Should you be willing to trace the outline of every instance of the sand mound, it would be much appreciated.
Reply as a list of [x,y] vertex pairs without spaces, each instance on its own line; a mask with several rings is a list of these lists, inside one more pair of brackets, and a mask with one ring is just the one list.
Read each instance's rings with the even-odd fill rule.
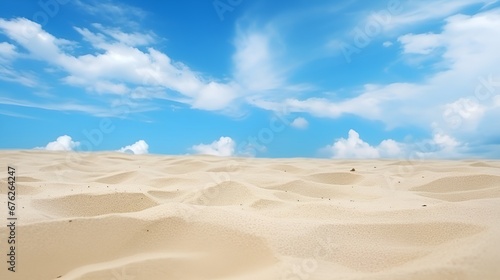
[[241,204],[246,202],[250,200],[255,200],[255,197],[252,191],[250,190],[251,188],[241,183],[229,181],[202,189],[195,193],[195,199],[191,201],[193,204],[214,206],[231,205]]
[[480,167],[480,168],[484,167],[489,168],[499,168],[494,166],[496,165],[489,164],[485,162],[474,162],[476,163],[471,163],[470,166],[476,167]]
[[301,195],[301,196],[319,198],[324,197],[328,198],[345,196],[347,193],[340,188],[336,188],[332,186],[325,185],[324,183],[320,183],[303,180],[294,180],[286,183],[276,185],[271,187],[273,189],[284,191],[288,193],[293,193]]
[[95,180],[97,182],[107,184],[117,184],[126,182],[137,177],[137,171],[130,171],[128,172],[120,172],[117,174],[102,177]]
[[494,187],[500,187],[500,176],[489,175],[481,174],[482,175],[459,176],[447,177],[438,179],[430,183],[417,187],[412,188],[412,190],[417,191],[437,193],[443,193],[463,191],[471,191]]
[[147,196],[141,193],[111,193],[109,194],[94,195],[84,194],[79,194],[47,199],[37,199],[32,201],[32,205],[39,210],[55,215],[70,217],[80,216],[84,217],[91,216],[95,216],[113,213],[122,213],[139,211],[158,205]]

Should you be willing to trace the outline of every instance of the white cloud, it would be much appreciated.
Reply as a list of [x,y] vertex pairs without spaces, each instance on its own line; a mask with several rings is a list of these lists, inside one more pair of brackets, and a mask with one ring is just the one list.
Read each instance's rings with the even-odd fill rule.
[[341,138],[337,140],[332,144],[320,149],[321,153],[325,154],[334,158],[416,158],[453,158],[466,156],[468,147],[451,136],[439,131],[435,131],[433,137],[429,139],[420,140],[413,143],[401,143],[391,139],[382,140],[378,145],[373,146],[363,140],[356,131],[351,129],[348,134],[348,139]]
[[406,147],[406,145],[398,142],[391,139],[386,139],[388,140],[383,140],[377,147],[380,157],[391,158],[398,158],[404,155]]
[[388,28],[404,28],[417,25],[424,22],[428,22],[434,20],[439,20],[445,17],[455,14],[472,5],[483,4],[485,7],[491,5],[491,0],[456,0],[452,1],[446,0],[438,0],[433,2],[436,6],[431,5],[427,2],[423,1],[394,1],[397,2],[402,2],[403,11],[400,13],[391,15],[390,23],[383,27]]
[[11,60],[17,56],[16,46],[6,42],[0,42],[0,62],[5,62]]
[[348,139],[340,138],[332,144],[322,149],[322,150],[330,155],[334,158],[368,158],[391,157],[398,157],[403,156],[402,145],[392,140],[385,140],[375,147],[362,140],[357,132],[351,129],[348,134]]
[[118,150],[118,151],[123,153],[142,154],[148,154],[149,145],[144,140],[140,140],[134,143],[134,144],[123,147]]
[[95,33],[86,28],[73,27],[81,35],[84,40],[90,43],[95,47],[101,49],[105,49],[111,45],[117,43],[122,44],[133,47],[142,46],[146,46],[155,43],[156,36],[152,33],[135,32],[131,32],[127,33],[118,28],[114,28],[106,27],[100,24],[95,23],[91,25],[101,33]]
[[68,42],[66,40],[58,39],[46,32],[42,30],[39,24],[24,18],[14,18],[16,19],[8,20],[0,19],[0,29],[3,33],[29,51],[34,58],[41,59],[62,59],[64,55],[62,55],[59,47]]
[[[377,9],[360,11],[361,18],[355,20],[356,25],[350,28],[349,32],[344,35],[348,37],[349,44],[344,40],[340,40],[338,33],[333,33],[333,38],[326,43],[327,49],[334,50],[334,55],[343,54],[348,61],[352,53],[357,53],[364,50],[355,49],[357,48],[362,49],[371,43],[377,38],[390,38],[411,30],[419,29],[423,25],[438,24],[440,24],[444,18],[457,14],[472,6],[483,5],[483,11],[486,7],[491,6],[491,0],[437,0],[432,3],[439,6],[439,9],[425,1],[401,0],[387,1]],[[393,45],[392,41],[386,41],[382,44],[385,48]],[[497,2],[497,0],[492,1]]]
[[264,91],[271,90],[283,87],[284,83],[284,79],[275,65],[276,63],[276,54],[272,53],[271,36],[263,32],[245,31],[239,30],[235,42],[236,52],[233,56],[233,62],[235,66],[235,78],[243,87],[249,91]]
[[306,129],[308,127],[309,123],[305,118],[299,117],[292,121],[290,125],[295,128],[300,129]]
[[40,149],[52,151],[72,151],[76,149],[80,144],[79,142],[73,141],[71,137],[67,135],[64,135],[59,137],[54,141],[49,143],[44,147],[37,147],[34,149]]
[[450,136],[445,134],[437,133],[436,133],[433,138],[433,142],[444,150],[449,151],[447,150],[452,150],[459,146],[459,142],[457,140]]
[[[135,113],[154,110],[156,108],[142,107],[137,107],[132,103],[116,104],[116,106],[103,108],[97,106],[91,105],[87,105],[70,102],[52,103],[46,103],[34,102],[25,100],[8,98],[4,97],[0,97],[0,104],[24,107],[31,108],[35,108],[54,111],[75,112],[79,112],[93,115],[99,117],[106,117],[121,116],[126,115],[131,113]],[[1,73],[1,67],[0,70]]]
[[[100,24],[93,24],[89,28],[73,27],[91,47],[86,50],[80,44],[56,37],[42,29],[39,24],[24,18],[16,18],[10,20],[0,19],[0,31],[17,44],[16,48],[26,49],[28,58],[45,62],[62,73],[61,81],[69,85],[82,88],[91,93],[109,94],[111,99],[126,96],[132,98],[168,100],[185,104],[197,109],[230,113],[235,110],[235,105],[249,100],[251,96],[264,96],[277,100],[290,93],[297,93],[310,90],[311,86],[304,84],[291,85],[286,83],[286,75],[291,67],[286,67],[287,60],[282,57],[283,52],[276,34],[270,27],[263,31],[256,31],[252,28],[238,30],[234,43],[236,49],[232,59],[234,70],[231,78],[223,81],[202,74],[191,69],[181,62],[175,61],[166,54],[150,46],[156,43],[156,34],[145,32],[126,32],[119,28],[108,27]],[[124,13],[123,7],[106,2],[102,8],[117,14]],[[76,3],[94,14],[97,4],[87,5],[80,1]],[[85,50],[76,55],[74,49]]]
[[347,139],[342,138],[336,141],[333,145],[329,147],[331,150],[334,158],[375,158],[379,157],[379,153],[377,149],[371,146],[359,138],[359,134],[354,130],[350,130],[349,134]]
[[194,145],[191,149],[197,154],[204,154],[218,156],[226,157],[235,155],[235,151],[236,143],[232,138],[228,137],[221,137],[220,139],[215,141],[210,144],[204,144]]
[[411,54],[409,53],[420,54],[428,54],[438,47],[443,44],[439,41],[443,38],[440,35],[431,33],[427,33],[423,34],[407,34],[403,36],[399,37],[398,41],[403,45],[404,49],[404,53]]
[[[37,77],[36,77],[31,73],[30,72],[18,71],[14,69],[9,65],[5,62],[4,65],[0,65],[0,79],[6,81],[19,83],[25,86],[34,88],[35,87],[40,87],[40,84],[38,82]],[[0,62],[2,62],[2,58],[0,56]]]
[[104,26],[96,23],[92,25],[103,33],[114,39],[118,42],[125,44],[129,46],[142,46],[154,43],[155,41],[154,34],[152,34],[141,32],[137,32],[127,33],[117,28],[109,28]]
[[392,46],[394,44],[390,41],[384,41],[382,45],[387,48],[388,47]]
[[215,82],[210,82],[210,83],[203,85],[200,89],[197,97],[192,105],[193,108],[209,110],[221,110],[227,108],[230,102],[234,100],[237,96],[238,86],[235,84],[223,84]]
[[467,143],[462,143],[455,138],[441,131],[435,131],[433,137],[420,142],[415,145],[410,148],[412,148],[411,152],[419,158],[425,159],[426,158],[467,158],[470,152]]
[[[89,29],[75,28],[94,48],[81,55],[76,55],[66,47],[72,43],[45,32],[38,24],[26,19],[0,20],[0,30],[16,44],[15,50],[26,49],[31,57],[51,64],[62,71],[66,83],[86,89],[91,92],[114,94],[118,96],[128,95],[143,99],[158,98],[176,101],[204,110],[224,110],[244,98],[251,104],[265,109],[278,111],[285,106],[290,113],[308,113],[315,116],[336,118],[349,114],[372,120],[384,122],[388,128],[412,125],[429,129],[430,123],[436,123],[442,129],[444,134],[465,143],[468,137],[476,137],[498,119],[495,95],[487,99],[476,99],[474,89],[482,83],[480,79],[489,75],[500,78],[500,52],[500,42],[497,35],[500,28],[500,9],[495,9],[471,15],[452,15],[473,4],[485,4],[490,1],[468,0],[439,1],[440,10],[427,3],[411,1],[405,2],[416,9],[405,8],[404,13],[392,16],[391,25],[408,27],[427,20],[447,18],[442,22],[442,27],[433,33],[407,34],[399,37],[398,41],[402,47],[402,62],[409,56],[425,57],[436,49],[440,50],[432,62],[426,61],[425,69],[430,71],[418,82],[366,85],[348,93],[355,98],[335,100],[328,98],[299,98],[295,95],[288,94],[286,59],[280,56],[284,50],[278,43],[281,38],[268,29],[257,31],[253,29],[238,32],[234,42],[236,51],[233,57],[234,72],[231,81],[222,81],[202,75],[154,48],[146,48],[156,40],[154,34],[133,32],[126,32],[121,29],[94,25]],[[452,128],[443,112],[451,112],[464,120],[459,130]],[[0,79],[14,80],[14,73],[0,66]],[[125,10],[108,4],[107,9],[117,15]],[[484,130],[470,136],[465,135],[476,128]],[[394,146],[392,142],[386,142],[387,149]],[[385,41],[382,46],[388,46],[393,41]],[[11,47],[4,44],[5,52]],[[309,91],[302,96],[311,96]],[[476,104],[471,111],[470,104]],[[495,85],[495,93],[500,88]],[[249,93],[256,94],[250,98]]]
[[[487,134],[493,137],[492,133],[499,135],[498,131],[492,132],[490,124],[495,122],[497,117],[494,98],[500,91],[500,51],[500,42],[497,35],[500,28],[500,8],[469,16],[457,15],[446,19],[440,33],[413,34],[402,38],[403,49],[411,52],[410,56],[423,56],[432,49],[440,48],[440,52],[433,61],[427,61],[426,69],[432,70],[420,82],[383,84],[376,85],[368,84],[358,90],[353,90],[352,94],[357,96],[349,99],[334,100],[314,97],[305,99],[291,98],[279,101],[270,101],[262,98],[253,103],[259,107],[276,111],[285,106],[290,113],[307,113],[321,117],[337,118],[348,114],[352,114],[366,119],[380,121],[386,124],[388,129],[412,125],[432,131],[431,124],[435,123],[444,133],[466,143],[480,134]],[[463,121],[459,127],[450,124],[450,119],[443,112],[461,117]],[[471,133],[476,128],[482,130]],[[402,52],[404,59],[407,52]],[[418,39],[425,43],[419,44]]]
[[[78,86],[97,93],[121,95],[132,95],[140,89],[145,93],[150,88],[152,97],[172,100],[190,105],[195,108],[207,110],[224,110],[238,95],[238,88],[233,82],[223,83],[208,78],[192,70],[187,66],[179,62],[174,61],[167,55],[153,48],[148,48],[144,51],[134,46],[151,43],[153,36],[135,33],[126,33],[116,29],[105,28],[100,25],[96,25],[101,33],[79,28],[75,28],[95,48],[103,51],[74,56],[64,48],[71,42],[57,38],[43,30],[39,24],[23,18],[17,18],[10,20],[0,19],[0,31],[28,51],[32,58],[43,61],[57,67],[67,74],[62,80],[73,86]],[[159,90],[163,93],[159,96]]]
[[460,128],[460,130],[466,133],[473,133],[476,129],[480,121],[482,120],[485,113],[488,109],[488,107],[479,103],[479,100],[475,100],[469,97],[470,98],[460,98],[453,102],[444,105],[442,116],[446,126],[450,127],[451,129]]
[[100,19],[101,21],[105,19],[110,22],[117,23],[121,25],[130,26],[135,26],[138,24],[136,22],[141,20],[148,15],[144,10],[139,8],[115,1],[106,0],[98,1],[88,1],[76,0],[73,2],[77,7],[89,14],[94,15]]

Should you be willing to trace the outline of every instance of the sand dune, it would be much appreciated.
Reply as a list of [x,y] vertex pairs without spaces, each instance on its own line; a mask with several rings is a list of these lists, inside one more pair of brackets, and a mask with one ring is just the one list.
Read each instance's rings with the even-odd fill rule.
[[[419,162],[380,160],[369,161],[309,159],[234,159],[205,156],[142,156],[113,153],[78,154],[37,151],[1,151],[0,196],[0,218],[7,223],[7,166],[16,166],[16,273],[7,271],[9,264],[2,260],[0,279],[92,279],[115,280],[162,279],[205,279],[209,280],[278,279],[500,279],[500,161],[435,161]],[[0,228],[0,252],[7,258],[9,229],[5,226]]]

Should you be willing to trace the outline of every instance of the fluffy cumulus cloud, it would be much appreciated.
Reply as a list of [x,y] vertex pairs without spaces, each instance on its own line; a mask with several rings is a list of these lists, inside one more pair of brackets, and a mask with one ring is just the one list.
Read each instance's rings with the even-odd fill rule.
[[229,137],[222,137],[218,140],[214,141],[209,144],[203,144],[195,145],[190,149],[197,154],[202,154],[218,156],[226,157],[235,155],[235,151],[236,145],[235,141]]
[[320,150],[322,153],[334,158],[408,158],[412,159],[419,158],[452,158],[463,157],[467,152],[467,145],[460,142],[451,136],[441,132],[435,132],[432,138],[412,143],[403,143],[390,139],[384,140],[377,145],[371,145],[363,140],[357,132],[351,129],[348,133],[348,137],[337,139],[332,145],[328,145]]
[[73,141],[72,137],[71,137],[67,135],[64,135],[59,137],[54,141],[49,143],[44,147],[37,147],[34,149],[39,149],[51,151],[72,151],[76,149],[80,144],[79,142]]
[[411,152],[420,158],[461,158],[466,157],[469,152],[469,148],[467,143],[462,143],[452,136],[440,131],[436,131],[432,138],[424,140],[417,144],[412,146],[413,150]]
[[308,127],[309,123],[305,118],[299,117],[293,120],[290,125],[295,128],[300,129],[306,129]]
[[124,153],[137,154],[148,154],[149,145],[148,145],[146,141],[142,140],[140,140],[132,144],[121,148],[117,151]]
[[348,138],[340,138],[331,145],[324,148],[325,153],[326,152],[334,158],[369,158],[392,157],[399,157],[403,155],[402,145],[393,140],[384,140],[377,146],[372,146],[361,139],[359,134],[354,130],[351,129],[348,133]]

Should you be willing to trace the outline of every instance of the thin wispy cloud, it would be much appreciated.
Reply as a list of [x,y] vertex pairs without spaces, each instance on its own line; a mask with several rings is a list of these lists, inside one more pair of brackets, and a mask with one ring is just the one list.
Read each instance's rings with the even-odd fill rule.
[[139,22],[147,16],[147,12],[142,9],[137,7],[133,5],[129,5],[122,2],[106,0],[102,1],[94,1],[96,0],[88,1],[76,0],[72,2],[78,7],[78,8],[91,15],[102,20],[105,20],[109,22],[112,22],[118,25],[123,25],[136,28],[140,27]]

